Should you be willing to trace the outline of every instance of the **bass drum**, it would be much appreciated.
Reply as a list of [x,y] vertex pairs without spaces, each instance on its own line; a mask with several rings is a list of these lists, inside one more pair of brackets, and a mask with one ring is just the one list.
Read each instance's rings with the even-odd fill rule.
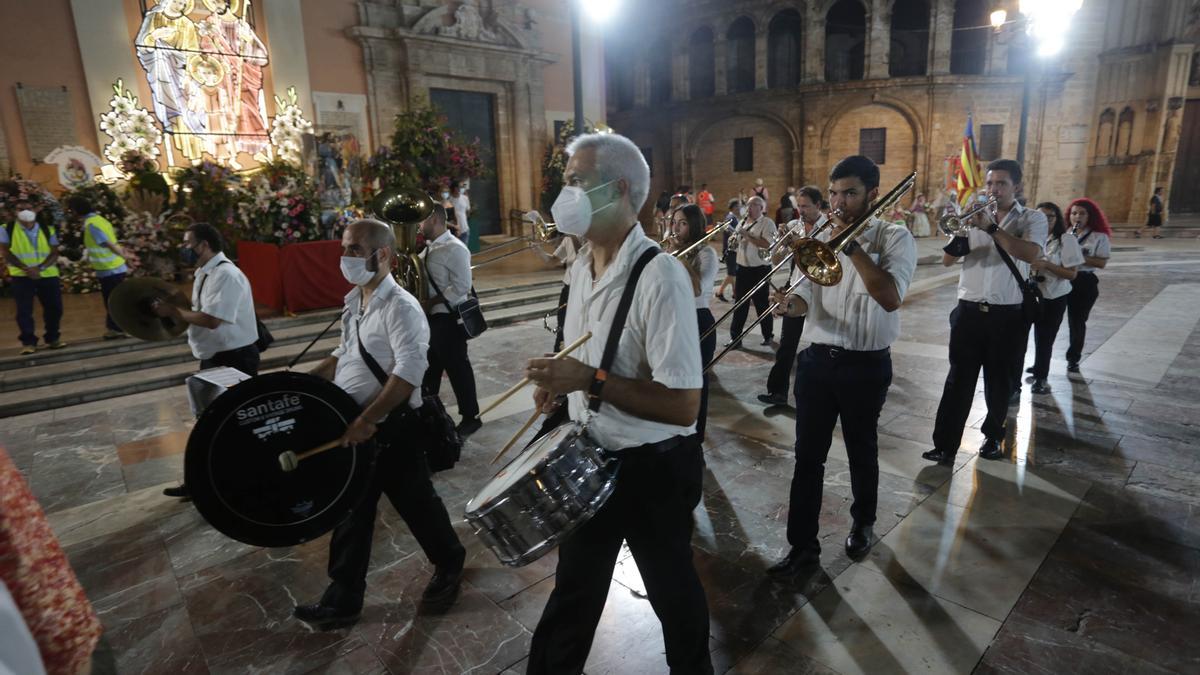
[[284,472],[278,458],[284,451],[300,452],[340,437],[362,409],[342,388],[315,376],[292,372],[278,372],[251,378],[234,386],[216,398],[198,419],[189,437],[185,457],[185,480],[197,510],[217,531],[246,544],[268,547],[290,546],[312,540],[333,529],[359,504],[368,487],[375,454],[374,441],[350,447],[336,448],[303,460],[294,471]]

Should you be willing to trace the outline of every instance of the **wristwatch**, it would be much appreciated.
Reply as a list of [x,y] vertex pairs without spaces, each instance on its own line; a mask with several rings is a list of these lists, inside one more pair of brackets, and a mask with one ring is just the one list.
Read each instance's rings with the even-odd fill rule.
[[861,247],[857,240],[852,239],[843,247],[842,252],[847,256],[853,255],[856,251],[860,249]]
[[987,234],[992,235],[996,233],[1000,228],[998,223],[993,222],[985,230]]

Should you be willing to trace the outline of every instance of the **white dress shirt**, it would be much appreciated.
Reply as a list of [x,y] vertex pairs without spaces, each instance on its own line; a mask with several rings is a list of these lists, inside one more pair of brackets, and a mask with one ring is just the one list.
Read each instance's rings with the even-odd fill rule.
[[468,214],[470,207],[470,202],[468,196],[461,191],[460,194],[452,199],[453,209],[457,226],[460,231],[460,236],[466,237],[470,229],[468,219]]
[[210,315],[222,321],[217,328],[211,329],[189,324],[187,332],[189,345],[195,357],[201,360],[212,358],[215,354],[245,347],[257,341],[257,325],[251,286],[244,273],[222,253],[218,253],[204,265],[195,272],[192,296],[192,310]]
[[[429,277],[426,282],[428,297],[433,297],[439,293],[432,287],[435,281],[441,294],[452,307],[459,305],[467,299],[472,283],[470,252],[464,243],[447,230],[433,241],[429,243],[421,254]],[[431,308],[430,314],[443,314],[450,313],[444,303],[438,303]]]
[[719,269],[719,258],[716,252],[706,243],[696,255],[695,264],[699,279],[699,289],[696,293],[695,300],[696,309],[709,309],[713,293],[712,292]]
[[[672,389],[701,389],[703,382],[697,320],[690,278],[680,264],[668,254],[660,253],[644,268],[636,289],[611,372],[618,376],[642,380],[652,380]],[[644,232],[639,223],[630,230],[617,255],[598,280],[592,277],[592,245],[584,244],[571,270],[571,289],[563,330],[565,343],[569,344],[589,330],[593,336],[570,356],[592,367],[599,366],[618,305],[633,265],[644,251],[658,246]],[[601,405],[588,427],[592,437],[606,449],[612,451],[663,441],[675,436],[694,433],[696,425],[680,426],[640,419],[606,402]],[[583,421],[589,418],[587,393],[582,390],[568,394],[569,413],[572,420]]]
[[558,260],[565,265],[563,284],[569,284],[571,271],[570,270],[571,266],[576,258],[578,253],[574,240],[569,235],[563,235],[560,242],[552,254]]
[[391,275],[386,275],[375,290],[360,318],[362,290],[356,286],[345,297],[345,309],[343,313],[341,343],[331,354],[338,359],[333,381],[365,408],[378,396],[383,387],[362,358],[358,345],[360,320],[362,345],[385,372],[396,376],[415,387],[407,403],[413,410],[422,406],[421,385],[428,363],[429,327],[419,302],[396,282]]
[[[1111,244],[1110,237],[1106,234],[1084,229],[1076,232],[1077,240],[1082,250],[1083,255],[1108,259],[1111,255]],[[1079,271],[1096,272],[1100,269],[1089,265],[1085,263],[1080,266]]]
[[[973,228],[968,233],[969,252],[963,259],[958,290],[958,299],[997,305],[1018,305],[1022,303],[1022,292],[1008,266],[999,254],[993,237],[981,229]],[[1010,235],[1036,244],[1044,251],[1048,230],[1048,224],[1044,214],[1038,210],[1025,207],[1015,203],[1000,225]],[[1028,277],[1028,264],[1009,254],[1022,278]]]
[[770,261],[766,257],[766,249],[758,247],[743,236],[746,232],[757,238],[764,239],[770,242],[776,233],[776,224],[769,218],[763,215],[756,221],[739,228],[738,246],[736,263],[740,267],[753,267],[770,266]]
[[[1068,268],[1081,266],[1084,261],[1082,250],[1075,237],[1068,233],[1058,238],[1051,237],[1047,241],[1044,258],[1050,263]],[[1072,289],[1071,281],[1058,276],[1046,270],[1043,274],[1045,280],[1038,284],[1044,298],[1049,299],[1055,299],[1069,294]]]
[[[864,281],[847,255],[839,254],[843,272],[842,280],[834,286],[824,287],[805,280],[794,293],[809,305],[802,337],[813,344],[823,344],[855,351],[877,351],[888,347],[900,336],[900,311],[888,312],[869,294]],[[878,265],[892,276],[902,302],[915,273],[917,254],[915,239],[905,226],[875,218],[858,239],[863,250]],[[791,283],[795,284],[805,277],[798,269],[792,272]],[[819,241],[829,241],[830,230],[816,236]]]

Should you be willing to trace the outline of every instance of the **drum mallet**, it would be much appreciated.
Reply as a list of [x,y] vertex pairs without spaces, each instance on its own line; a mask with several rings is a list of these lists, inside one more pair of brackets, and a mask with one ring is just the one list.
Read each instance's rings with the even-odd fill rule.
[[[494,409],[532,381],[529,377],[525,377],[515,385],[503,393],[496,399],[479,413],[479,417]],[[587,332],[572,343],[556,354],[551,358],[558,360],[565,357],[593,336],[591,332]]]
[[289,472],[295,470],[298,466],[300,461],[312,456],[342,446],[341,437],[321,445],[302,452],[298,454],[290,450],[282,453],[278,456],[278,460],[281,467],[284,472]]
[[532,415],[508,442],[493,458],[490,463],[494,465],[515,443],[532,425],[539,417],[542,413],[540,409],[535,408]]

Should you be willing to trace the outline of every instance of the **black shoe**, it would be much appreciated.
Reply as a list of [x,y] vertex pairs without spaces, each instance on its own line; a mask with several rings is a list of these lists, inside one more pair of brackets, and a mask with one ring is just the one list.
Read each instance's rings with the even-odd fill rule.
[[788,404],[788,397],[784,394],[769,393],[757,395],[757,399],[762,403],[773,406],[784,406]]
[[1021,396],[1021,389],[1017,387],[1012,393],[1008,402],[1008,406],[1014,406],[1019,405]]
[[943,451],[944,450],[935,449],[922,453],[922,458],[935,462],[940,465],[947,466],[953,466],[955,457],[955,453]]
[[736,350],[737,349],[741,349],[742,345],[741,341],[735,341],[731,339],[724,344],[724,347]]
[[293,612],[294,617],[322,630],[328,630],[350,626],[357,622],[361,615],[361,608],[353,609],[330,606],[318,603],[307,605],[295,606]]
[[715,295],[716,298],[723,302],[728,302],[727,298],[726,297],[723,292],[717,292]]
[[856,522],[852,527],[851,531],[845,542],[845,550],[848,556],[855,561],[860,561],[870,550],[872,545],[873,529],[871,525],[860,525]]
[[820,565],[820,547],[815,542],[803,547],[793,547],[782,560],[766,570],[768,576],[780,578],[794,576],[805,570]]
[[1076,373],[1080,372],[1080,367],[1078,362],[1068,362],[1067,367],[1067,372]]
[[434,608],[444,608],[450,606],[457,597],[462,579],[463,569],[460,565],[457,569],[451,568],[437,568],[422,595],[422,604]]
[[1052,391],[1045,379],[1037,379],[1034,383],[1031,389],[1033,394],[1041,395],[1048,394]]
[[461,423],[456,427],[456,431],[460,437],[465,438],[477,431],[481,428],[482,424],[478,417],[474,417],[469,419],[463,419]]
[[186,485],[187,484],[181,484],[176,487],[168,487],[163,490],[163,495],[170,497],[181,498],[187,500],[191,498],[190,491]]
[[1035,372],[1035,368],[1031,366],[1024,371],[1029,374],[1033,374]]
[[773,341],[773,336],[765,336],[762,341],[760,345],[766,346],[770,346]]
[[981,458],[989,460],[995,460],[1002,459],[1004,455],[1000,442],[994,439],[986,439],[984,443],[979,450],[979,454]]

